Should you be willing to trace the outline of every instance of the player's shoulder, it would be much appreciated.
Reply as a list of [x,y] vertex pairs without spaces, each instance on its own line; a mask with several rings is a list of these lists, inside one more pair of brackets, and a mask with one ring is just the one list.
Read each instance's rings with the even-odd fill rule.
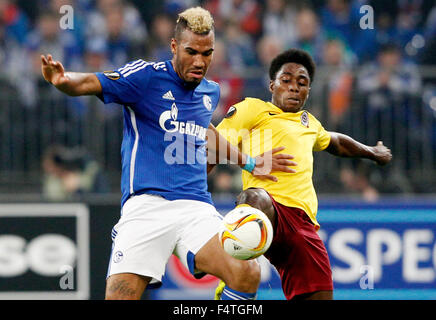
[[237,113],[238,117],[249,118],[253,119],[256,118],[265,111],[266,111],[268,107],[267,103],[260,99],[247,97],[245,99],[229,107],[229,108],[225,116],[226,119],[233,118]]
[[258,98],[246,97],[246,98],[233,106],[238,109],[249,109],[252,110],[250,111],[267,109],[268,108],[268,104],[264,101]]
[[205,78],[203,78],[204,80],[205,85],[213,87],[218,87],[219,89],[219,84],[216,82],[212,80]]
[[200,87],[201,90],[212,92],[219,92],[220,88],[219,84],[216,82],[212,80],[205,78],[203,78],[199,87]]
[[123,66],[116,70],[121,76],[125,78],[129,77],[133,75],[137,77],[138,76],[143,76],[148,75],[155,72],[167,72],[168,70],[167,66],[165,61],[159,62],[148,61],[141,59],[136,59],[138,60],[131,61],[127,63]]

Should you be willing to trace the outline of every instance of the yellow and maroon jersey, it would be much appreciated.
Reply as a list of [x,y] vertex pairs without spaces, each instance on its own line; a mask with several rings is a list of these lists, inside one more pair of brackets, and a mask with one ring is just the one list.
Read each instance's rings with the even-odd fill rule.
[[274,172],[273,174],[278,178],[278,182],[259,179],[244,170],[242,174],[243,189],[254,188],[263,188],[278,202],[286,206],[299,208],[305,211],[318,229],[320,227],[316,219],[318,202],[312,180],[313,168],[313,151],[321,151],[328,147],[330,140],[330,135],[316,118],[308,112],[304,110],[294,113],[285,112],[271,103],[253,98],[247,98],[241,102],[231,107],[222,122],[217,126],[217,130],[232,144],[239,147],[241,151],[253,157],[277,147],[286,147],[280,152],[295,156],[294,161],[297,162],[296,173]]

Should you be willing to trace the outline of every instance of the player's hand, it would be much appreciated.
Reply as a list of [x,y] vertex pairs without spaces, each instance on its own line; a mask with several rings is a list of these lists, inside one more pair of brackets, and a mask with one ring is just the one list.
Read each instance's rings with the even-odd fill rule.
[[390,149],[385,146],[384,146],[382,141],[378,141],[376,145],[377,146],[372,147],[374,155],[374,161],[379,165],[385,165],[390,162],[392,158],[392,154]]
[[56,86],[62,85],[70,79],[65,75],[65,71],[63,65],[58,61],[54,61],[51,55],[49,53],[47,56],[41,55],[41,68],[42,74],[45,80],[51,83]]
[[285,149],[285,147],[279,147],[271,150],[260,155],[256,157],[256,165],[253,171],[252,170],[252,175],[258,178],[263,179],[268,179],[277,182],[278,178],[270,174],[273,171],[279,171],[291,173],[295,173],[297,171],[288,166],[297,166],[297,163],[290,160],[295,158],[294,156],[287,154],[275,154]]

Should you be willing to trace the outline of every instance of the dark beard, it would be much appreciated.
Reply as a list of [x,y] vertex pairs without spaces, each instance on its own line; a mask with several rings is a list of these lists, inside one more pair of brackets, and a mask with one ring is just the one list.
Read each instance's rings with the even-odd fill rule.
[[194,89],[199,85],[201,81],[198,82],[194,81],[189,82],[185,81],[184,84],[185,82],[185,88],[190,89],[188,90],[192,90]]

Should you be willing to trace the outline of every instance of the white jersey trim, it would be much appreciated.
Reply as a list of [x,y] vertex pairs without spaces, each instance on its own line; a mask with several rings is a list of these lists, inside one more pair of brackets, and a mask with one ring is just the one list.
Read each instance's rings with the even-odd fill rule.
[[150,63],[144,62],[144,64],[140,63],[140,64],[134,66],[134,69],[132,69],[129,71],[123,74],[124,77],[128,77],[131,74],[143,69],[148,66],[151,65],[155,64],[154,63]]
[[141,59],[139,59],[131,63],[127,64],[123,67],[122,67],[117,70],[122,74],[123,74],[127,71],[131,69],[136,67],[136,66],[140,64],[145,63],[145,61]]
[[133,184],[135,170],[136,156],[138,147],[139,137],[139,133],[137,128],[136,117],[134,112],[130,107],[126,107],[129,109],[132,126],[133,129],[135,133],[135,139],[132,151],[130,162],[130,194],[133,194],[134,191]]

